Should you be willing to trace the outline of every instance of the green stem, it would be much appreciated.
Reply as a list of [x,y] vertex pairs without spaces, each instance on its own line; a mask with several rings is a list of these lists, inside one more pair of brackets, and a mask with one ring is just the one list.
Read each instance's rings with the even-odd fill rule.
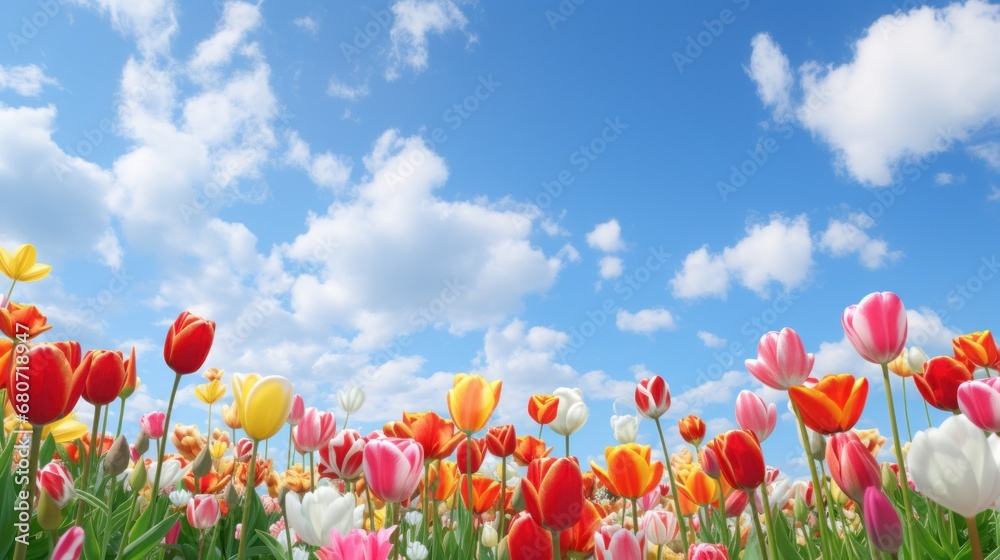
[[310,460],[310,492],[314,491],[315,483],[314,479],[315,473],[315,452],[310,452],[309,458]]
[[928,428],[932,428],[933,424],[929,410],[929,407],[927,401],[922,399],[923,401],[923,406],[925,410],[925,413],[928,425]]
[[721,514],[721,523],[723,538],[725,539],[722,541],[728,545],[730,538],[728,527],[728,523],[726,515],[726,507],[721,480],[716,480],[719,498],[719,510]]
[[[94,450],[98,446],[97,438],[97,434],[101,417],[101,405],[95,405],[95,409],[90,440],[90,448],[87,452],[82,454],[83,461],[83,469],[81,477],[79,481],[81,489],[89,490],[89,476],[91,464],[93,462]],[[82,527],[85,513],[86,502],[83,500],[79,500],[75,524]]]
[[631,501],[632,509],[633,531],[634,534],[638,534],[639,526],[637,512],[637,499],[632,497]]
[[424,482],[422,496],[422,511],[424,515],[424,521],[422,524],[421,533],[422,537],[427,535],[428,527],[427,523],[430,521],[429,498],[431,492],[429,478],[431,461],[425,461],[424,468]]
[[813,485],[817,516],[820,531],[822,556],[824,559],[832,557],[829,554],[830,546],[828,541],[829,535],[829,528],[827,524],[826,513],[823,498],[823,487],[820,482],[810,444],[807,430],[798,407],[793,401],[793,406],[800,430],[800,434],[806,453]]
[[752,513],[751,517],[753,522],[758,540],[761,556],[765,560],[777,560],[777,558],[769,558],[765,545],[765,538],[761,527],[758,510],[756,504],[756,497],[751,494],[749,501]]
[[293,426],[289,425],[288,440],[288,457],[286,467],[286,469],[291,469],[292,465],[293,455],[293,443],[292,436]]
[[543,431],[544,425],[545,424],[539,424],[539,430],[538,439],[541,439]]
[[[28,519],[30,520],[34,506],[36,491],[37,466],[41,444],[43,425],[34,426],[33,424],[28,459],[28,478],[27,482],[28,490],[27,504],[28,510]],[[15,546],[14,555],[14,560],[24,560],[27,552],[27,537],[23,540],[18,540]]]
[[569,457],[570,455],[570,436],[567,434],[565,437],[565,457]]
[[126,523],[123,527],[122,539],[120,543],[118,552],[116,556],[116,560],[121,560],[128,543],[130,531],[130,528],[134,519],[135,513],[138,508],[137,499],[141,488],[139,489],[133,489],[133,494],[128,517]]
[[902,391],[902,397],[904,408],[904,412],[907,429],[908,441],[912,441],[913,437],[910,422],[910,418],[908,408],[908,402],[906,388],[906,379],[905,377],[901,379]]
[[154,507],[157,501],[159,491],[163,459],[167,440],[170,429],[170,419],[174,402],[181,377],[181,374],[175,374],[174,382],[164,420],[164,432],[160,439],[158,450],[157,468],[154,477],[149,507]]
[[17,280],[13,280],[10,287],[8,291],[5,299],[3,303],[4,307],[9,307],[10,299],[11,296],[14,288],[17,282]]
[[505,509],[507,485],[507,466],[506,457],[501,457],[501,493],[500,497],[499,518],[500,523],[499,528],[499,538],[503,538],[505,529]]
[[125,399],[121,397],[120,402],[120,408],[115,437],[117,439],[121,434],[123,424],[123,420],[125,408]]
[[206,435],[207,437],[208,444],[210,447],[213,441],[212,432],[212,410],[213,406],[212,403],[209,403],[208,408],[208,414]]
[[553,560],[561,560],[560,544],[559,533],[558,531],[550,531],[552,543]]
[[904,508],[903,520],[906,530],[911,558],[918,558],[918,552],[913,525],[913,511],[910,500],[908,478],[902,451],[902,445],[899,436],[887,364],[881,363],[892,432],[893,442],[901,479],[901,485]]
[[973,556],[973,560],[983,560],[983,554],[977,525],[975,516],[966,518],[966,520],[968,527],[971,547]]
[[370,524],[370,532],[376,532],[376,521],[375,512],[371,495],[370,486],[367,480],[366,481],[365,490],[367,506],[368,507]]
[[772,558],[776,560],[779,558],[777,550],[777,544],[774,535],[777,534],[775,527],[768,496],[766,483],[762,483],[760,487],[765,514],[765,519],[768,529],[768,546]]
[[103,449],[104,438],[107,431],[107,425],[110,405],[103,405],[103,416],[102,423],[99,435],[99,441],[97,446],[96,459],[100,459]]
[[256,457],[259,440],[253,438],[251,456],[248,471],[247,481],[245,486],[243,504],[242,527],[238,552],[237,560],[244,560],[245,556],[247,543],[250,538],[250,530],[248,526],[250,509],[249,502],[251,493],[255,492],[256,466]]
[[345,417],[345,420],[343,425],[343,429],[347,429],[350,416],[350,413],[348,412]]
[[686,523],[681,511],[678,490],[670,459],[670,455],[665,440],[661,423],[659,418],[654,418],[655,422],[664,454],[666,467],[668,474],[668,478],[671,488],[671,493],[675,508],[675,513],[679,524],[681,540],[683,549],[682,554],[684,558],[687,558],[687,553],[689,548]]
[[[832,498],[833,492],[832,479],[828,477],[822,460],[817,461],[822,484],[827,497],[825,501],[825,506],[828,510],[830,517],[830,525],[833,531],[834,540],[839,539],[839,533],[837,530],[837,522],[840,516],[838,516],[838,506]],[[842,526],[846,529],[847,524],[841,520]]]

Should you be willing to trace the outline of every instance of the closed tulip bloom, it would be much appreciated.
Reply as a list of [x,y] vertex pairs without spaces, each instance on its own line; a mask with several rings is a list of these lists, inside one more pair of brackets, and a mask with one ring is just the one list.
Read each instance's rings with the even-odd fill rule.
[[545,458],[536,460],[529,465],[527,475],[521,481],[521,489],[525,500],[526,510],[535,522],[550,531],[560,531],[568,529],[578,522],[583,512],[584,495],[582,489],[582,475],[579,467],[574,460],[567,458]]
[[460,373],[455,376],[453,388],[447,392],[447,400],[449,411],[453,421],[460,431],[470,434],[476,433],[484,428],[488,422],[499,401],[502,385],[500,379],[489,383],[483,376]]
[[419,443],[424,450],[425,460],[440,460],[450,457],[465,436],[460,432],[456,432],[454,423],[449,420],[443,418],[434,412],[420,413],[411,413],[403,412],[403,421],[387,423],[383,430],[388,437],[410,438]]
[[793,329],[785,327],[780,332],[772,331],[763,335],[758,344],[758,357],[754,359],[746,359],[745,365],[752,375],[768,387],[779,390],[786,390],[793,386],[803,385],[812,370],[815,359],[813,354],[806,352],[800,337]]
[[545,442],[529,435],[518,437],[514,453],[515,462],[520,466],[527,466],[536,459],[547,457],[553,449],[552,447],[547,447]]
[[707,428],[705,422],[699,417],[692,414],[678,420],[678,426],[681,437],[687,442],[692,445],[697,446],[701,443],[704,438]]
[[698,455],[699,464],[706,474],[713,478],[718,479],[721,475],[718,458],[713,445],[710,441],[706,446],[700,449]]
[[363,473],[363,451],[367,440],[356,430],[343,429],[333,437],[325,448],[320,449],[320,475],[330,478],[337,478],[347,481],[354,481]]
[[460,478],[458,466],[456,463],[448,461],[441,461],[440,464],[431,465],[429,478],[431,489],[429,494],[433,500],[442,501],[447,501],[452,497],[457,489]]
[[995,369],[1000,368],[1000,353],[990,330],[985,330],[962,335],[953,339],[953,347],[956,355],[962,355],[976,367]]
[[47,493],[60,508],[66,505],[76,494],[73,477],[66,466],[60,460],[53,460],[37,471],[37,485]]
[[53,326],[47,324],[47,317],[34,305],[23,305],[10,301],[5,307],[0,301],[0,331],[9,338],[21,340],[32,339],[41,334],[50,330]]
[[512,520],[506,540],[506,545],[510,560],[535,560],[552,558],[553,554],[551,537],[549,532],[535,522],[530,515],[522,513]]
[[615,415],[611,417],[611,425],[613,429],[615,438],[621,444],[634,443],[638,434],[638,417],[630,415]]
[[12,256],[6,248],[0,247],[0,272],[15,281],[24,282],[32,282],[45,278],[51,271],[51,266],[36,262],[37,254],[35,247],[30,244],[24,244],[19,247]]
[[876,487],[868,487],[864,494],[862,511],[865,524],[870,538],[876,549],[894,556],[903,543],[903,532],[901,520],[897,512],[887,497]]
[[918,374],[924,373],[924,365],[929,359],[929,358],[922,348],[915,346],[908,348],[905,354],[909,368],[913,373]]
[[635,402],[639,413],[644,417],[651,419],[659,418],[669,410],[671,403],[671,397],[669,387],[665,380],[661,376],[657,375],[650,378],[643,378],[637,385],[634,396]]
[[609,535],[609,531],[602,530],[595,535],[595,559],[600,560],[645,560],[643,552],[644,548],[644,535],[638,537],[631,531],[619,528]]
[[632,443],[605,448],[605,456],[608,467],[606,471],[591,460],[592,472],[611,493],[624,498],[635,499],[642,497],[660,483],[664,469],[663,463],[651,460],[651,447]]
[[85,534],[83,529],[78,526],[73,526],[62,535],[54,547],[51,560],[78,560],[82,552]]
[[500,493],[500,485],[499,481],[493,479],[479,474],[472,475],[473,496],[471,505],[468,494],[468,475],[463,475],[458,486],[462,500],[466,507],[472,511],[477,515],[481,515],[489,510],[497,503]]
[[701,506],[713,505],[718,506],[718,483],[712,478],[705,473],[702,469],[695,467],[688,475],[683,485],[690,499]]
[[333,413],[319,410],[310,406],[306,410],[300,423],[293,428],[293,439],[296,446],[307,453],[315,452],[326,446],[336,433],[336,420]]
[[899,297],[891,292],[875,292],[864,297],[859,304],[847,307],[842,316],[842,325],[848,338],[856,350],[865,360],[877,364],[887,364],[900,355],[904,347],[907,335],[907,320],[905,308]]
[[206,404],[213,404],[219,401],[226,393],[226,387],[218,380],[213,380],[208,383],[195,386],[194,390],[197,398],[202,402]]
[[330,546],[325,546],[319,549],[316,554],[319,560],[387,560],[392,550],[391,536],[395,532],[396,526],[386,529],[380,529],[372,534],[360,529],[354,529],[343,535],[335,530],[330,533]]
[[81,396],[86,401],[95,405],[106,405],[117,399],[125,381],[125,371],[122,352],[103,350],[91,350],[86,353],[78,370],[85,378],[84,389]]
[[337,397],[339,405],[348,415],[358,411],[364,404],[366,397],[364,390],[360,387],[355,386],[337,392]]
[[292,385],[286,378],[279,376],[262,377],[256,374],[233,374],[233,387],[243,429],[250,438],[257,440],[265,440],[276,434],[284,425],[290,411],[294,394]]
[[845,432],[832,435],[826,450],[826,459],[829,466],[830,475],[840,488],[853,500],[858,503],[863,503],[866,489],[870,487],[881,487],[881,471],[877,462],[863,442],[852,432]]
[[826,376],[811,388],[802,386],[794,387],[789,390],[789,397],[801,413],[803,421],[810,429],[823,435],[851,430],[860,417],[865,405],[868,392],[868,382],[866,378],[855,379],[851,374],[831,374]]
[[299,494],[289,493],[286,497],[286,509],[287,521],[296,534],[303,542],[313,546],[331,546],[331,532],[336,531],[344,535],[356,528],[355,515],[356,501],[352,494],[343,495],[331,486],[321,486],[299,498]]
[[943,506],[954,511],[967,518],[972,517],[992,506],[1000,496],[1000,439],[994,435],[987,438],[982,431],[964,416],[954,416],[945,420],[939,428],[931,428],[916,434],[910,447],[907,458],[908,471],[918,491]]
[[366,482],[375,496],[384,501],[394,503],[400,503],[410,498],[416,489],[421,477],[424,457],[422,447],[412,440],[396,438],[379,438],[367,442],[363,454],[363,468]]
[[227,427],[234,430],[243,428],[240,421],[238,405],[235,401],[232,406],[226,405],[224,404],[222,408],[222,414],[223,420]]
[[486,438],[487,446],[488,451],[496,457],[501,458],[509,457],[513,455],[517,444],[517,439],[515,429],[513,425],[509,424],[508,425],[494,426],[489,427]]
[[26,353],[19,354],[13,359],[27,361],[16,369],[11,369],[7,385],[8,397],[16,413],[33,425],[40,426],[62,418],[72,411],[81,396],[86,379],[80,369],[73,367],[80,364],[80,351],[78,343],[44,343],[30,347]]
[[203,494],[194,495],[187,503],[186,508],[186,514],[189,525],[195,529],[202,530],[214,527],[218,522],[221,516],[221,510],[218,500],[215,495]]
[[[471,439],[471,446],[467,438],[461,440],[456,449],[456,461],[462,474],[470,474],[467,465],[467,459],[471,459],[471,473],[477,472],[481,466],[486,453],[486,439]],[[467,458],[467,455],[471,453],[471,457]]]
[[904,348],[900,355],[890,362],[888,364],[888,369],[898,376],[903,378],[910,377],[915,373],[910,366],[909,349]]
[[688,560],[728,560],[728,552],[724,544],[700,543],[690,545],[688,553]]
[[162,438],[165,429],[165,413],[162,411],[153,411],[145,414],[140,417],[140,428],[151,438],[155,440]]
[[725,504],[725,513],[727,518],[736,518],[741,516],[749,503],[749,496],[747,492],[740,490],[734,490],[726,497]]
[[578,388],[572,388],[560,387],[553,392],[559,401],[556,417],[548,426],[557,434],[563,436],[568,436],[574,433],[584,426],[589,416],[589,409],[583,400],[583,392]]
[[991,432],[1000,432],[1000,377],[991,377],[984,379],[964,382],[958,387],[957,397],[960,410],[971,422],[981,429]]
[[958,394],[959,388],[962,384],[973,379],[973,375],[961,362],[949,356],[939,356],[926,361],[924,374],[914,375],[914,380],[920,393],[929,405],[942,410],[954,412],[959,410]]
[[538,424],[546,425],[552,422],[556,417],[559,399],[554,395],[547,395],[537,394],[531,396],[528,403],[528,412],[530,417]]
[[295,394],[292,401],[292,406],[288,416],[287,423],[292,426],[296,426],[302,419],[305,413],[304,399],[300,394]]
[[759,441],[763,442],[773,431],[776,426],[777,412],[775,403],[767,404],[761,397],[750,391],[745,390],[740,392],[736,400],[736,420],[741,429],[753,432]]
[[125,381],[118,398],[126,399],[132,395],[139,385],[139,379],[137,376],[136,351],[134,345],[131,349],[129,358],[124,360],[125,376]]
[[203,319],[184,310],[178,317],[168,331],[164,346],[164,359],[167,365],[176,373],[181,375],[193,373],[199,370],[204,363],[213,344],[216,325],[215,322]]
[[661,509],[647,511],[640,519],[640,528],[644,533],[646,541],[649,545],[660,546],[668,545],[679,536],[679,532],[678,521],[676,516],[673,512]]
[[758,441],[752,433],[741,430],[731,430],[716,436],[713,441],[714,449],[719,460],[720,470],[724,480],[733,487],[749,490],[753,490],[764,482],[766,470],[763,454]]

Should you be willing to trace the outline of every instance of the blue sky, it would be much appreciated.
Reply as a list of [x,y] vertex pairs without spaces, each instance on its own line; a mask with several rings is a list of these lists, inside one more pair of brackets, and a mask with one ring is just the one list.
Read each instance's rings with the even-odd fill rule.
[[[879,370],[859,359],[844,338],[839,314],[872,290],[895,290],[910,309],[911,339],[932,354],[947,353],[954,335],[990,327],[1000,296],[996,283],[1000,94],[1000,6],[978,2],[919,5],[873,2],[821,5],[746,0],[643,7],[642,11],[594,1],[490,4],[431,0],[390,0],[386,3],[94,1],[54,1],[0,6],[5,43],[0,49],[0,190],[14,211],[0,225],[3,246],[32,242],[55,273],[43,282],[19,287],[14,299],[37,303],[56,326],[51,337],[79,339],[85,348],[138,349],[142,388],[127,409],[127,421],[164,404],[172,380],[160,357],[166,326],[187,308],[219,322],[217,343],[206,365],[237,372],[287,375],[313,406],[334,409],[336,389],[360,383],[370,398],[351,426],[371,430],[405,410],[444,409],[452,373],[469,370],[506,381],[498,418],[532,434],[524,409],[528,394],[581,386],[592,413],[573,448],[586,458],[615,442],[608,421],[616,402],[624,412],[636,378],[656,371],[671,383],[675,402],[669,421],[694,411],[709,419],[712,432],[734,427],[733,401],[740,390],[756,390],[785,411],[785,397],[766,391],[742,368],[762,332],[791,325],[817,355],[816,373],[847,372],[873,377],[870,404],[860,426],[888,430]],[[770,462],[801,475],[795,433],[786,416],[765,446]],[[176,418],[189,423],[204,419],[190,379],[184,381]],[[642,423],[641,441],[654,442],[652,424]]]

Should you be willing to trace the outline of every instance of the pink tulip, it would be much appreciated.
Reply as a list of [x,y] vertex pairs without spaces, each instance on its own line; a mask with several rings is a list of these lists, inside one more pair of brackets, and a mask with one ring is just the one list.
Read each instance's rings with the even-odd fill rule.
[[696,544],[692,543],[688,552],[688,560],[728,560],[728,552],[725,546],[721,544],[700,543]]
[[350,429],[344,429],[338,433],[331,439],[326,447],[320,450],[320,457],[319,474],[323,477],[353,481],[361,475],[363,464],[363,452],[367,439],[358,432]]
[[165,420],[166,416],[164,412],[160,411],[155,411],[144,414],[140,419],[140,425],[142,430],[153,440],[159,439],[163,436],[165,429]]
[[843,491],[853,500],[858,503],[862,503],[866,489],[872,486],[881,487],[881,470],[866,446],[854,432],[842,432],[833,435],[830,439],[826,452],[826,458],[832,478]]
[[668,544],[678,537],[679,531],[678,522],[675,513],[662,509],[654,509],[646,512],[640,519],[640,527],[644,534],[646,541],[652,545],[660,546]]
[[988,432],[1000,432],[1000,377],[992,377],[984,379],[963,382],[959,385],[957,394],[959,407],[962,413],[976,426]]
[[56,504],[61,508],[67,504],[76,494],[73,477],[66,466],[61,461],[53,460],[37,471],[37,483],[38,487],[46,491]]
[[777,409],[774,403],[767,404],[761,397],[750,391],[745,390],[740,392],[736,400],[736,420],[741,429],[753,432],[761,443],[771,434],[776,426],[777,418]]
[[300,394],[296,394],[293,398],[291,410],[286,422],[292,426],[296,426],[302,419],[305,412],[304,400]]
[[221,515],[221,511],[219,503],[217,499],[214,495],[204,494],[198,494],[188,501],[186,511],[187,519],[190,526],[200,530],[212,528],[218,523]]
[[738,490],[733,490],[727,498],[726,496],[725,507],[726,518],[736,518],[741,516],[749,504],[749,496],[746,491]]
[[664,379],[660,376],[656,375],[651,378],[644,378],[638,384],[635,390],[634,398],[639,414],[646,418],[652,419],[656,419],[662,416],[670,408],[671,402],[671,397],[669,387]]
[[631,531],[623,529],[618,525],[604,526],[594,535],[595,545],[595,560],[645,560],[642,552],[644,548],[645,534],[641,532],[638,537]]
[[877,487],[873,486],[865,490],[862,512],[866,527],[871,540],[876,549],[895,556],[903,541],[903,532],[901,519],[889,500]]
[[353,529],[343,536],[335,529],[330,532],[331,545],[321,547],[317,552],[318,560],[386,560],[392,549],[391,536],[397,527],[392,527],[387,529],[381,529],[374,533],[368,533],[361,529]]
[[804,384],[812,369],[815,359],[812,353],[806,353],[800,337],[793,329],[785,327],[780,332],[772,331],[762,336],[758,344],[758,358],[745,360],[745,365],[752,375],[768,387],[780,390],[786,390],[790,387]]
[[178,520],[173,526],[161,542],[162,544],[171,545],[176,543],[180,534],[181,528],[181,524]]
[[77,560],[81,554],[84,541],[84,530],[78,526],[73,526],[63,534],[55,546],[52,555],[52,560]]
[[305,411],[300,422],[293,429],[293,439],[297,448],[307,453],[317,451],[326,446],[336,433],[336,420],[334,414],[330,412],[320,411],[310,406]]
[[241,438],[236,444],[234,448],[234,455],[237,462],[245,462],[249,461],[253,448],[253,441],[248,438]]
[[422,446],[412,439],[392,438],[383,437],[369,441],[365,444],[363,454],[363,469],[366,481],[374,494],[385,502],[400,503],[410,498],[416,490],[422,475],[424,455]]
[[717,479],[720,477],[721,473],[718,457],[713,449],[708,446],[700,448],[699,455],[699,462],[701,465],[702,469],[709,477]]
[[660,501],[662,496],[659,486],[657,486],[638,500],[638,504],[641,510],[646,511],[654,509],[656,506],[660,505]]
[[906,311],[900,298],[892,292],[876,292],[865,296],[860,303],[846,308],[842,317],[842,324],[847,336],[858,353],[867,361],[878,364],[887,364],[901,354],[905,344],[907,335],[907,322]]

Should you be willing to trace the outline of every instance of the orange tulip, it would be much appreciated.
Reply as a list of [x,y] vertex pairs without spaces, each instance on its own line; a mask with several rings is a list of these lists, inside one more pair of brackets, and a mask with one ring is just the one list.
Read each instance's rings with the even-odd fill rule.
[[962,335],[953,339],[953,347],[956,357],[962,356],[959,360],[968,362],[977,367],[1000,369],[1000,353],[990,330],[985,330]]
[[129,358],[125,359],[124,363],[125,375],[125,382],[119,394],[119,398],[126,399],[131,396],[138,387],[139,381],[136,372],[136,351],[134,345],[131,349]]
[[686,486],[678,484],[678,495],[681,513],[683,516],[688,517],[693,515],[699,511],[699,505],[695,500]]
[[450,414],[458,429],[468,434],[473,434],[483,429],[487,424],[499,401],[503,381],[497,380],[489,383],[483,376],[460,373],[455,376],[453,388],[447,393],[447,401]]
[[531,418],[538,424],[546,425],[552,422],[556,418],[558,403],[558,398],[554,395],[545,395],[537,394],[530,397],[528,404],[528,412]]
[[517,443],[514,452],[514,458],[516,463],[520,466],[526,466],[536,459],[547,457],[554,448],[546,446],[545,442],[532,436],[523,436],[517,438]]
[[468,475],[462,475],[460,486],[463,503],[477,515],[481,515],[492,508],[497,503],[500,492],[500,482],[480,474],[475,474],[472,477],[473,496],[471,506],[468,494]]
[[868,392],[868,382],[866,378],[855,379],[851,374],[830,374],[821,379],[814,387],[794,386],[789,389],[789,397],[798,409],[805,424],[818,433],[826,435],[850,430],[856,424],[864,408]]
[[420,413],[411,413],[403,412],[403,421],[387,423],[382,431],[389,437],[410,438],[420,444],[424,451],[425,460],[440,460],[451,456],[457,446],[464,438],[463,434],[455,431],[455,425],[450,420],[444,419],[434,412]]
[[632,499],[642,497],[659,484],[663,475],[664,467],[663,463],[651,460],[651,447],[632,443],[605,448],[605,456],[608,467],[606,471],[591,461],[591,467],[595,475],[610,492],[618,496]]
[[595,545],[594,534],[600,529],[602,522],[602,517],[600,512],[593,502],[586,499],[583,503],[582,514],[578,521],[571,527],[560,532],[560,550],[566,553],[576,553],[582,557],[588,557],[593,554]]
[[51,329],[52,325],[47,325],[47,319],[38,308],[32,305],[25,305],[9,302],[8,307],[0,306],[0,332],[12,339],[26,340],[31,339]]
[[705,423],[700,417],[693,415],[689,415],[679,420],[678,425],[680,434],[685,441],[698,447],[704,438],[707,428]]
[[685,488],[688,492],[691,499],[698,504],[703,506],[708,505],[718,505],[718,482],[706,474],[700,467],[697,467],[690,472],[684,484]]
[[443,461],[430,467],[429,478],[432,499],[438,501],[448,501],[456,491],[459,480],[459,471],[457,463],[447,461]]

